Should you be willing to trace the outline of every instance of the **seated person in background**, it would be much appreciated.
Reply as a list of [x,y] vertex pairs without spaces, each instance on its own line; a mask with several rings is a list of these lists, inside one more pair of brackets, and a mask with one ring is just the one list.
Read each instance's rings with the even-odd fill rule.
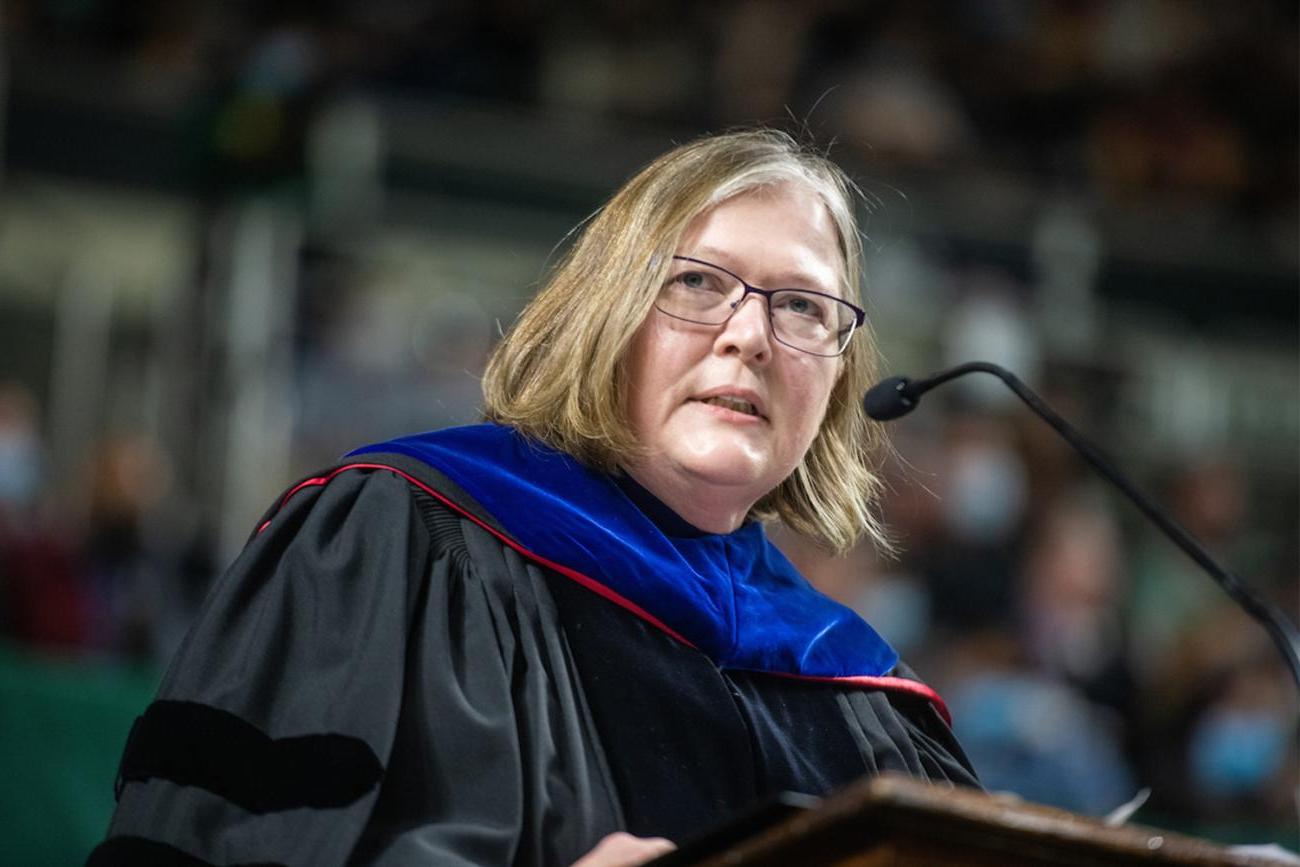
[[765,538],[762,521],[776,519],[830,549],[844,551],[862,535],[883,539],[872,511],[881,434],[858,407],[876,355],[859,303],[861,250],[849,180],[833,164],[778,132],[758,130],[704,138],[666,153],[630,180],[596,216],[493,354],[484,381],[487,424],[411,436],[357,450],[339,465],[287,490],[216,588],[126,748],[110,835],[90,863],[206,863],[516,865],[635,864],[664,851],[679,841],[782,789],[821,795],[867,774],[891,770],[930,780],[979,785],[947,725],[943,701],[899,663],[895,652],[857,615],[815,591]]

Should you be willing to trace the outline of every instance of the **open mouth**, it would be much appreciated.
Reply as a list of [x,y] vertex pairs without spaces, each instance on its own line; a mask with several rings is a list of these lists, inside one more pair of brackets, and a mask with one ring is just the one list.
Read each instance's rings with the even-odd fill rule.
[[697,400],[699,402],[720,407],[744,414],[756,417],[762,417],[753,403],[736,398],[723,396],[717,396]]

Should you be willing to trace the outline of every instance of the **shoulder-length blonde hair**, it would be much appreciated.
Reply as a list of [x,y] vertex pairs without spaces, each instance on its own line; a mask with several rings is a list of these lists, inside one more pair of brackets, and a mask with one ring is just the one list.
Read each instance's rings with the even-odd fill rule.
[[[706,137],[678,147],[655,160],[628,181],[592,219],[491,356],[483,380],[486,419],[511,426],[594,467],[613,473],[640,449],[627,420],[628,382],[625,359],[633,335],[648,315],[686,227],[700,213],[740,193],[782,183],[799,183],[822,198],[838,230],[848,299],[861,299],[861,241],[853,208],[857,187],[836,165],[779,131],[760,129]],[[751,518],[782,520],[790,529],[842,554],[864,534],[886,549],[890,546],[873,509],[881,484],[875,465],[885,446],[882,430],[861,411],[860,397],[876,376],[878,352],[868,326],[846,350],[821,428],[795,471],[752,508]]]

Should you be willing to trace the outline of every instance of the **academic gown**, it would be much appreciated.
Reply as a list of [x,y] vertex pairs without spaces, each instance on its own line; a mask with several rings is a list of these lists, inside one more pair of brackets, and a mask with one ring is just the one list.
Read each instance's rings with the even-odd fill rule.
[[[549,510],[498,487],[452,464],[476,498],[419,450],[399,441],[365,451],[292,487],[265,517],[232,568],[218,581],[149,708],[134,725],[118,771],[118,806],[106,838],[88,864],[225,865],[568,865],[613,830],[684,840],[779,791],[825,794],[864,775],[892,769],[926,780],[979,785],[951,732],[941,700],[911,674],[868,627],[847,620],[823,597],[806,602],[825,621],[785,661],[768,648],[791,640],[760,631],[754,648],[712,645],[710,629],[742,633],[725,608],[696,623],[695,611],[661,607],[656,589],[589,574],[544,555]],[[630,522],[649,514],[651,535],[677,520],[644,491],[623,490]],[[563,492],[606,481],[561,456],[582,484],[559,477]],[[514,533],[480,502],[485,499],[533,529]],[[818,643],[827,633],[848,635],[837,658]],[[753,529],[764,556],[789,564]],[[688,594],[684,608],[711,608]],[[835,668],[866,666],[860,676]]]

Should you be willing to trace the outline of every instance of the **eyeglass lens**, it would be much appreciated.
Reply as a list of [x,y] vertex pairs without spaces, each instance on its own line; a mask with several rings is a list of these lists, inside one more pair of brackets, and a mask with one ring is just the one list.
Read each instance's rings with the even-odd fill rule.
[[[795,348],[815,354],[838,355],[847,343],[856,322],[855,310],[843,302],[822,293],[792,288],[773,291],[768,297],[771,324],[777,339]],[[720,269],[692,261],[674,262],[673,271],[660,292],[657,305],[662,312],[674,317],[703,324],[721,324],[729,318],[745,294],[745,287],[738,278]]]

